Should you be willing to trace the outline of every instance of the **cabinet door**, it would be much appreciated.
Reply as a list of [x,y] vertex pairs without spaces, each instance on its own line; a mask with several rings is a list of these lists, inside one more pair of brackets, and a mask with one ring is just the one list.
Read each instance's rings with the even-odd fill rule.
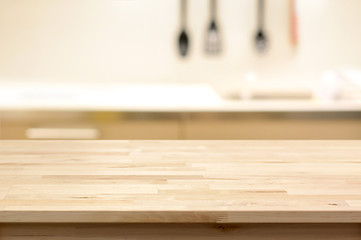
[[258,140],[273,140],[314,139],[361,139],[361,120],[355,119],[348,120],[344,119],[339,120],[335,119],[326,120],[328,119],[276,119],[238,119],[234,120],[196,120],[188,121],[185,125],[185,133],[186,139],[198,139],[233,140],[251,139]]

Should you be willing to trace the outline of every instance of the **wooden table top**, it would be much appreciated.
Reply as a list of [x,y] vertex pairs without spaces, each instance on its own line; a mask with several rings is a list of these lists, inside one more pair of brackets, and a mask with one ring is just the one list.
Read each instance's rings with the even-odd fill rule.
[[361,141],[0,141],[0,222],[154,222],[159,223],[176,222],[247,223],[294,222],[356,222],[361,223]]

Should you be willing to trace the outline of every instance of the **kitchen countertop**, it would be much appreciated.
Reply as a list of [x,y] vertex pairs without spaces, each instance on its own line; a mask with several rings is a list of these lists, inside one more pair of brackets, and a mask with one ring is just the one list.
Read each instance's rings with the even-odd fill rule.
[[194,223],[198,222],[221,223],[275,223],[279,222],[298,223],[361,223],[361,141],[0,141],[0,223],[18,222],[148,222],[157,223],[180,222]]
[[304,100],[231,100],[227,98],[223,98],[211,85],[205,84],[145,84],[111,85],[107,86],[101,85],[76,86],[72,85],[41,85],[41,87],[23,84],[19,85],[7,85],[0,87],[0,111],[14,110],[35,111],[49,110],[54,111],[114,111],[137,112],[316,112],[354,112],[361,111],[361,98],[355,99],[345,99],[329,101],[312,99]]

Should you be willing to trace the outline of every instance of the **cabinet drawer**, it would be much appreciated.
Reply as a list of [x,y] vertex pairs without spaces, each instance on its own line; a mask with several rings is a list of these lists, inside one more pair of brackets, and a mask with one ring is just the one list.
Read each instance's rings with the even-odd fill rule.
[[126,121],[121,121],[113,123],[103,124],[100,127],[101,131],[102,139],[127,139],[131,140],[135,139],[144,140],[163,140],[173,140],[179,139],[179,124],[177,121],[167,120],[146,120],[134,121],[128,120]]
[[83,125],[65,124],[60,125],[58,124],[47,124],[47,125],[32,123],[34,124],[4,123],[0,125],[2,126],[0,132],[1,139],[14,140],[24,140],[28,139],[32,140],[39,139],[55,139],[78,139],[91,140],[100,139],[100,130],[96,127]]
[[0,120],[0,139],[16,140],[37,139],[90,139],[116,140],[137,139],[141,140],[145,139],[170,140],[179,138],[179,121],[176,119],[123,119],[114,117],[112,118],[99,119],[94,117],[95,114],[88,113],[51,113],[47,112],[35,113],[16,112],[12,113],[2,114]]

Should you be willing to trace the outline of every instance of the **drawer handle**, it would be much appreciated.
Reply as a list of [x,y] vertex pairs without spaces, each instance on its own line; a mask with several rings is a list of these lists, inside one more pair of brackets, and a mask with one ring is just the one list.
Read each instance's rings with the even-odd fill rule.
[[29,139],[98,139],[99,135],[99,130],[94,128],[30,128],[26,130],[26,137]]

